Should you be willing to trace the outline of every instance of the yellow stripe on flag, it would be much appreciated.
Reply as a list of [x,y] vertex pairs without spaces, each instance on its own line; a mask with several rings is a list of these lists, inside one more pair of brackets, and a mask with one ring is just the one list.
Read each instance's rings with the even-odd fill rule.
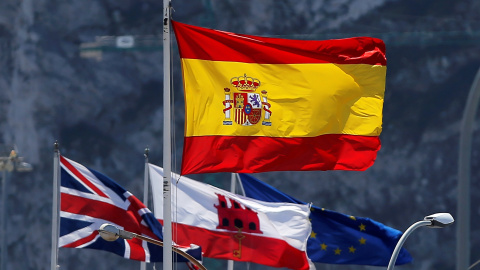
[[[258,64],[189,59],[182,59],[186,105],[186,136],[257,136],[280,137],[313,137],[325,134],[343,134],[373,136],[379,136],[382,128],[382,112],[385,86],[386,66],[362,64]],[[246,75],[259,80],[261,84],[255,92],[261,95],[262,90],[267,91],[266,98],[271,107],[270,126],[262,125],[261,122],[250,126],[242,126],[232,121],[232,125],[224,125],[225,115],[225,87],[230,89],[230,100],[234,99],[232,94],[239,91],[230,83],[231,78]],[[262,120],[266,111],[262,110]],[[234,113],[232,108],[231,112],[232,118]]]

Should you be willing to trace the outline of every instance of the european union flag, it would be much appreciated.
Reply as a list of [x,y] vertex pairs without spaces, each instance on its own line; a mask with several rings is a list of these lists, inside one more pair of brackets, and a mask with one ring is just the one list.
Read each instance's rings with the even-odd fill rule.
[[[311,261],[315,262],[333,264],[348,264],[381,266],[387,266],[396,245],[402,234],[401,232],[368,218],[350,216],[321,208],[312,205],[310,217],[312,226],[312,232],[307,244],[307,253]],[[239,174],[246,196],[254,199],[271,202],[290,202],[304,204],[304,202],[298,200],[247,174]],[[407,264],[411,262],[412,258],[406,249],[402,248],[395,265]]]

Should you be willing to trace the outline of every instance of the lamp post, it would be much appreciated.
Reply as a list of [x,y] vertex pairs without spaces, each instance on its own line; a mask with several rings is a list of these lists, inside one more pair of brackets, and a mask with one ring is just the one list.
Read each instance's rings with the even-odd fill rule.
[[433,214],[424,218],[424,220],[416,222],[409,227],[402,236],[399,240],[395,248],[390,260],[387,270],[393,270],[394,266],[399,253],[407,237],[416,229],[420,227],[425,226],[433,228],[442,228],[452,224],[454,221],[453,217],[448,213],[436,213],[438,214]]
[[480,263],[480,260],[477,261],[471,265],[468,269],[468,270],[472,269],[477,265]]
[[459,147],[458,168],[457,201],[457,234],[456,255],[457,257],[456,270],[466,270],[470,262],[470,214],[471,204],[470,200],[471,172],[471,166],[472,144],[475,118],[480,100],[480,68],[476,74],[468,95],[461,122]]
[[[11,173],[12,171],[27,172],[32,171],[32,167],[29,163],[23,162],[23,157],[18,157],[15,147],[9,148],[6,146],[2,146],[6,150],[0,157],[0,171],[2,171],[2,183],[1,206],[1,218],[0,239],[1,243],[0,252],[0,270],[6,270],[6,262],[7,260],[6,256],[7,252],[6,247],[6,236],[5,232],[6,230],[6,204],[7,202],[6,198],[7,194],[6,190],[7,182],[7,172]],[[12,149],[10,152],[7,157],[8,150]]]
[[[99,234],[104,240],[109,241],[114,241],[120,238],[128,240],[134,238],[135,238],[163,247],[163,242],[141,235],[128,231],[122,230],[111,224],[106,223],[102,224],[98,230]],[[177,253],[187,259],[201,270],[207,270],[202,264],[189,254],[180,249],[175,246],[172,246],[172,251]]]

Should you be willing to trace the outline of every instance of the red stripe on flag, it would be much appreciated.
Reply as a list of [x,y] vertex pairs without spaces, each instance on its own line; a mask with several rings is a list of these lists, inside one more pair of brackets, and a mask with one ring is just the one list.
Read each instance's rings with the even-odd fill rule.
[[91,189],[98,195],[102,197],[108,198],[109,197],[105,194],[92,183],[87,179],[84,177],[82,173],[81,173],[71,164],[62,156],[60,156],[61,162],[64,166],[68,168],[71,173],[72,173],[86,185]]
[[157,240],[160,240],[151,230],[146,224],[140,222],[143,220],[143,219],[141,215],[138,211],[143,209],[144,211],[148,209],[139,199],[132,195],[127,198],[130,203],[128,210],[140,223],[140,226],[142,226],[142,233],[151,237]]
[[92,234],[86,237],[80,239],[74,242],[70,243],[67,245],[66,245],[62,247],[69,248],[76,248],[89,242],[95,239],[95,238],[98,234],[98,230],[97,232],[96,230],[92,232]]
[[181,175],[191,174],[221,172],[256,173],[270,171],[299,171],[322,170],[365,170],[374,164],[377,153],[381,146],[379,137],[373,136],[364,136],[329,134],[316,137],[304,137],[288,138],[241,136],[207,136],[185,137]]
[[385,43],[378,38],[362,37],[328,40],[300,40],[273,38],[238,34],[199,27],[173,21],[173,27],[180,50],[181,58],[221,61],[268,64],[290,64],[313,63],[356,64],[386,65],[385,50]]
[[[291,246],[284,240],[243,233],[240,237],[234,232],[212,231],[192,226],[181,224],[172,224],[174,239],[176,243],[185,245],[194,244],[201,246],[204,257],[229,260],[242,261],[247,261],[275,267],[284,267],[292,269],[309,269],[306,253]],[[240,243],[238,238],[242,238]],[[234,253],[238,255],[234,257]]]
[[128,211],[114,205],[108,203],[77,196],[63,193],[61,195],[61,211],[79,215],[83,215],[95,218],[102,219],[109,221],[125,228],[125,230],[139,234],[143,234],[158,240],[158,237],[154,235],[150,229],[141,224],[141,218],[136,211]]
[[145,261],[146,257],[146,254],[144,249],[142,245],[142,240],[135,238],[131,239],[126,241],[129,243],[130,249],[130,255],[129,259],[137,260],[141,261]]

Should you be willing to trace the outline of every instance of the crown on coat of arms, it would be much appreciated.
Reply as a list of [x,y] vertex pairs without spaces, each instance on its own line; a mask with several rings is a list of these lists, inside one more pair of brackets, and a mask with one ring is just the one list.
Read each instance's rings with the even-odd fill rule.
[[244,76],[235,77],[231,78],[230,82],[238,91],[247,92],[253,92],[261,85],[260,80],[251,77],[247,77],[245,73]]

